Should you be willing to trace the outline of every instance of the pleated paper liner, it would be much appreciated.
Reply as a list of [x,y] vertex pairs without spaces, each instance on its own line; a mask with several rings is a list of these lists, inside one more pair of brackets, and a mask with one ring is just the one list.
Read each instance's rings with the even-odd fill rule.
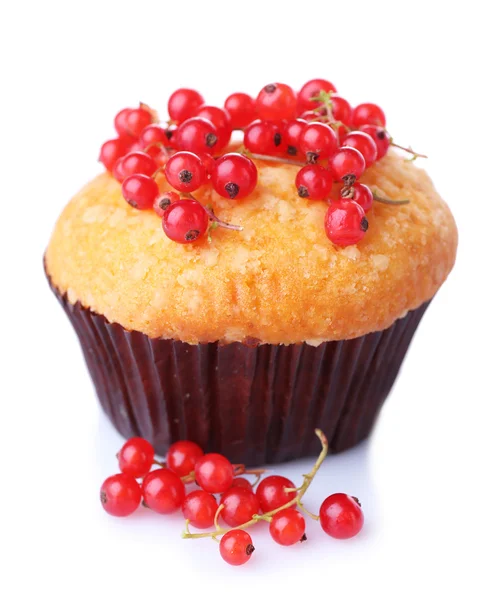
[[52,286],[76,331],[102,407],[118,431],[125,437],[141,436],[152,442],[160,455],[164,455],[170,443],[180,439],[191,439],[208,451],[222,452],[233,462],[251,465],[280,462],[315,454],[318,447],[313,432],[316,427],[323,429],[329,440],[332,453],[346,450],[366,438],[371,431],[378,413],[394,382],[411,340],[428,303],[411,312],[387,329],[350,340],[327,342],[315,347],[306,344],[249,346],[239,343],[226,344],[208,343],[193,345],[167,339],[152,339],[140,332],[130,331],[77,304],[73,305]]

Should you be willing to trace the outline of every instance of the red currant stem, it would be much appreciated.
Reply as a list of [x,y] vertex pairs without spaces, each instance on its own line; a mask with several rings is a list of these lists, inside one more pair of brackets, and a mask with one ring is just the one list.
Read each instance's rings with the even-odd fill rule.
[[153,460],[153,464],[157,465],[163,468],[166,468],[167,465],[166,464],[164,461],[159,461],[155,459]]
[[216,530],[220,529],[219,522],[219,516],[222,511],[224,508],[224,504],[221,503],[218,508],[215,514],[214,521],[214,526]]
[[259,482],[260,482],[262,474],[255,474],[256,480],[251,484],[252,488],[256,487]]
[[[239,225],[236,225],[225,222],[215,215],[213,208],[210,206],[203,206],[204,209],[209,216],[210,220],[216,222],[219,226],[230,230],[239,231],[243,231],[243,227]],[[183,195],[193,200],[199,202],[191,193]]]
[[415,152],[409,145],[409,147],[405,147],[395,143],[392,137],[390,137],[390,145],[406,152],[413,155],[412,159],[410,160],[414,160],[417,158],[428,158],[428,156],[426,155]]
[[257,160],[287,164],[303,167],[307,163],[299,161],[294,161],[294,160],[276,156],[271,156],[259,154],[255,154],[247,152],[242,152],[244,155]]
[[243,475],[244,474],[260,476],[266,472],[266,469],[247,469],[244,464],[234,464],[233,466],[235,470],[235,476]]
[[385,198],[379,195],[374,191],[372,190],[374,200],[380,203],[391,205],[404,205],[410,203],[409,199],[394,200],[387,198]]
[[300,500],[297,504],[300,509],[301,510],[311,518],[317,521],[318,519],[319,521],[319,515],[314,515],[316,514],[312,513],[307,509],[305,507],[301,501]]
[[181,479],[184,484],[189,483],[193,483],[195,480],[195,472],[193,471],[188,474],[188,475],[181,477]]
[[273,515],[286,508],[294,506],[301,506],[301,499],[307,491],[310,485],[326,456],[328,451],[328,444],[325,434],[320,430],[316,428],[315,433],[321,441],[322,449],[311,471],[303,476],[304,480],[302,485],[297,490],[297,496],[283,505],[262,515],[254,515],[252,519],[239,526],[238,528],[223,528],[216,526],[215,531],[202,533],[193,533],[189,532],[188,521],[182,536],[185,539],[195,539],[208,537],[215,538],[228,532],[234,529],[245,529],[255,524],[261,520],[269,521]]

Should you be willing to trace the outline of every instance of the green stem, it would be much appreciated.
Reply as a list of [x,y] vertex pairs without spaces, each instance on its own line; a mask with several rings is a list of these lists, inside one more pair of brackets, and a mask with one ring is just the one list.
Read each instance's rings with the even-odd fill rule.
[[379,196],[376,192],[372,191],[374,200],[380,203],[391,205],[404,205],[410,203],[410,200],[408,199],[394,200],[386,198]]

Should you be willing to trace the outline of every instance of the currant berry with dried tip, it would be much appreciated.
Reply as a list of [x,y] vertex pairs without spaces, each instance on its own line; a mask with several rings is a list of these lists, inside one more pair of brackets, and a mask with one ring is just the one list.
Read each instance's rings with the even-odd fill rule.
[[306,156],[309,163],[314,163],[320,160],[328,159],[338,148],[338,144],[336,135],[333,129],[325,123],[313,122],[307,124],[302,133],[300,139],[300,149]]
[[343,146],[346,146],[355,148],[361,153],[365,160],[366,168],[370,167],[377,159],[377,147],[373,139],[367,133],[360,131],[353,131],[346,135],[343,142]]
[[331,204],[325,217],[325,228],[328,238],[335,244],[339,246],[344,247],[355,244],[362,240],[368,228],[368,221],[365,215],[365,212],[360,205],[353,201],[343,200]]
[[217,511],[218,507],[215,497],[211,494],[202,490],[197,490],[188,494],[183,501],[182,510],[184,518],[189,521],[192,526],[199,529],[205,529],[211,527],[214,522],[215,515]]
[[311,100],[311,98],[317,97],[322,91],[327,93],[336,92],[335,86],[329,81],[322,79],[314,79],[305,83],[298,94],[298,108],[300,113],[317,108],[321,103],[316,100]]
[[122,186],[122,194],[125,200],[134,208],[142,210],[152,208],[155,200],[159,194],[159,189],[155,180],[147,175],[139,174],[134,174],[124,179]]
[[294,120],[287,121],[283,127],[283,145],[286,154],[294,157],[303,155],[300,149],[300,139],[303,131],[308,122],[303,119],[292,119]]
[[277,124],[265,121],[257,120],[252,123],[246,128],[244,136],[243,144],[250,152],[258,154],[271,155],[277,154],[282,148],[283,139],[281,130]]
[[150,442],[140,437],[133,437],[126,441],[119,452],[117,456],[120,470],[126,474],[136,478],[143,477],[150,471],[154,460],[154,449]]
[[196,112],[196,116],[210,121],[216,127],[217,131],[218,141],[213,149],[214,153],[217,153],[227,146],[230,140],[232,132],[230,117],[226,110],[215,106],[202,105]]
[[369,135],[373,140],[376,145],[377,149],[377,160],[379,160],[387,154],[391,141],[390,137],[384,128],[374,125],[362,125],[359,130]]
[[356,536],[361,530],[364,523],[364,516],[358,499],[343,493],[336,493],[325,499],[320,508],[319,516],[321,526],[326,533],[331,536],[338,539],[346,539]]
[[256,166],[252,160],[245,156],[235,153],[228,153],[216,160],[215,167],[211,178],[213,186],[217,193],[223,197],[231,199],[240,199],[245,197],[252,193],[256,186],[258,175]]
[[98,161],[99,160],[108,171],[112,171],[117,161],[129,152],[133,143],[133,140],[126,138],[116,138],[105,142],[101,147]]
[[373,202],[373,193],[367,185],[358,182],[351,186],[342,188],[339,196],[339,200],[350,200],[360,205],[366,214],[372,208]]
[[255,99],[247,94],[238,92],[230,95],[226,100],[224,106],[230,116],[231,125],[233,129],[242,129],[248,125],[257,118],[256,106]]
[[221,556],[228,564],[235,566],[239,566],[248,562],[255,549],[252,542],[252,539],[248,532],[239,529],[235,529],[228,532],[222,537],[219,544],[219,548]]
[[124,517],[134,512],[140,504],[141,500],[141,488],[135,478],[124,473],[120,473],[107,478],[101,486],[100,495],[100,500],[105,511],[113,516]]
[[333,182],[333,178],[329,170],[317,164],[305,165],[297,174],[295,182],[298,191],[298,195],[302,198],[308,198],[312,200],[323,200],[327,198],[332,188]]
[[238,527],[252,519],[255,514],[259,513],[260,505],[257,496],[251,491],[242,487],[238,487],[234,486],[222,495],[221,502],[223,508],[220,514],[225,522],[232,527]]
[[256,495],[259,501],[261,509],[265,513],[276,509],[297,497],[297,491],[284,491],[287,489],[294,489],[295,487],[292,481],[282,476],[275,476],[269,476],[263,479],[258,486],[256,491]]
[[279,544],[285,546],[289,546],[306,540],[305,531],[306,524],[303,515],[295,509],[291,507],[282,510],[278,512],[273,516],[269,526],[269,530],[272,538]]
[[203,206],[198,202],[194,200],[178,200],[168,206],[163,215],[162,226],[165,233],[171,240],[182,244],[186,244],[194,242],[204,237],[207,231],[209,223],[209,217]]
[[181,151],[171,156],[168,160],[165,167],[165,175],[168,182],[172,187],[181,192],[185,192],[189,193],[199,188],[207,180],[207,174],[203,163],[197,155],[191,152]]
[[279,121],[285,119],[291,119],[296,116],[297,108],[297,99],[296,94],[290,86],[282,83],[271,83],[262,88],[256,100],[256,108],[259,119],[274,121]]
[[366,163],[362,154],[355,148],[344,146],[339,149],[329,160],[328,166],[331,171],[335,181],[343,181],[347,186],[352,185],[358,180],[365,171]]
[[181,507],[185,497],[185,490],[184,485],[179,477],[167,468],[163,468],[152,471],[145,476],[142,485],[142,492],[145,505],[149,508],[161,514],[169,514],[174,512]]
[[220,454],[215,453],[211,453],[203,456],[195,463],[195,477],[198,484],[203,490],[212,493],[222,493],[228,490],[231,486],[234,476],[234,468],[227,458]]
[[204,103],[204,99],[200,93],[195,90],[186,88],[180,88],[171,95],[168,101],[168,113],[171,120],[177,123],[180,123],[195,115],[196,111]]
[[171,191],[168,191],[159,196],[156,198],[153,205],[153,209],[158,216],[163,217],[165,211],[170,205],[172,203],[180,200],[180,196],[175,192]]
[[219,140],[217,128],[209,120],[198,117],[193,117],[185,121],[178,127],[175,137],[175,145],[179,150],[193,152],[196,154],[206,153],[213,154],[219,149]]
[[172,444],[168,450],[166,458],[166,464],[171,470],[181,477],[184,477],[190,474],[193,470],[198,459],[204,455],[202,448],[197,444],[188,440],[181,440]]
[[386,123],[385,115],[382,109],[378,105],[371,103],[364,103],[357,106],[353,111],[352,119],[354,127],[358,129],[363,125],[374,125],[382,127],[385,127]]

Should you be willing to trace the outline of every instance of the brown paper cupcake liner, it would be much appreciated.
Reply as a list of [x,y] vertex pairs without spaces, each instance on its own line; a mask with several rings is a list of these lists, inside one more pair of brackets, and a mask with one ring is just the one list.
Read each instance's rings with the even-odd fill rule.
[[241,343],[207,343],[195,345],[164,339],[152,339],[140,332],[130,331],[77,304],[73,305],[52,286],[54,292],[75,328],[102,407],[118,431],[125,437],[141,436],[151,441],[160,455],[164,455],[170,443],[180,439],[191,439],[207,450],[224,453],[232,462],[250,465],[281,462],[317,453],[317,444],[313,431],[318,426],[326,432],[332,452],[339,452],[351,447],[367,437],[371,431],[378,413],[393,384],[412,338],[428,303],[410,312],[387,329],[350,340],[327,342],[315,347],[306,344],[249,346]]

